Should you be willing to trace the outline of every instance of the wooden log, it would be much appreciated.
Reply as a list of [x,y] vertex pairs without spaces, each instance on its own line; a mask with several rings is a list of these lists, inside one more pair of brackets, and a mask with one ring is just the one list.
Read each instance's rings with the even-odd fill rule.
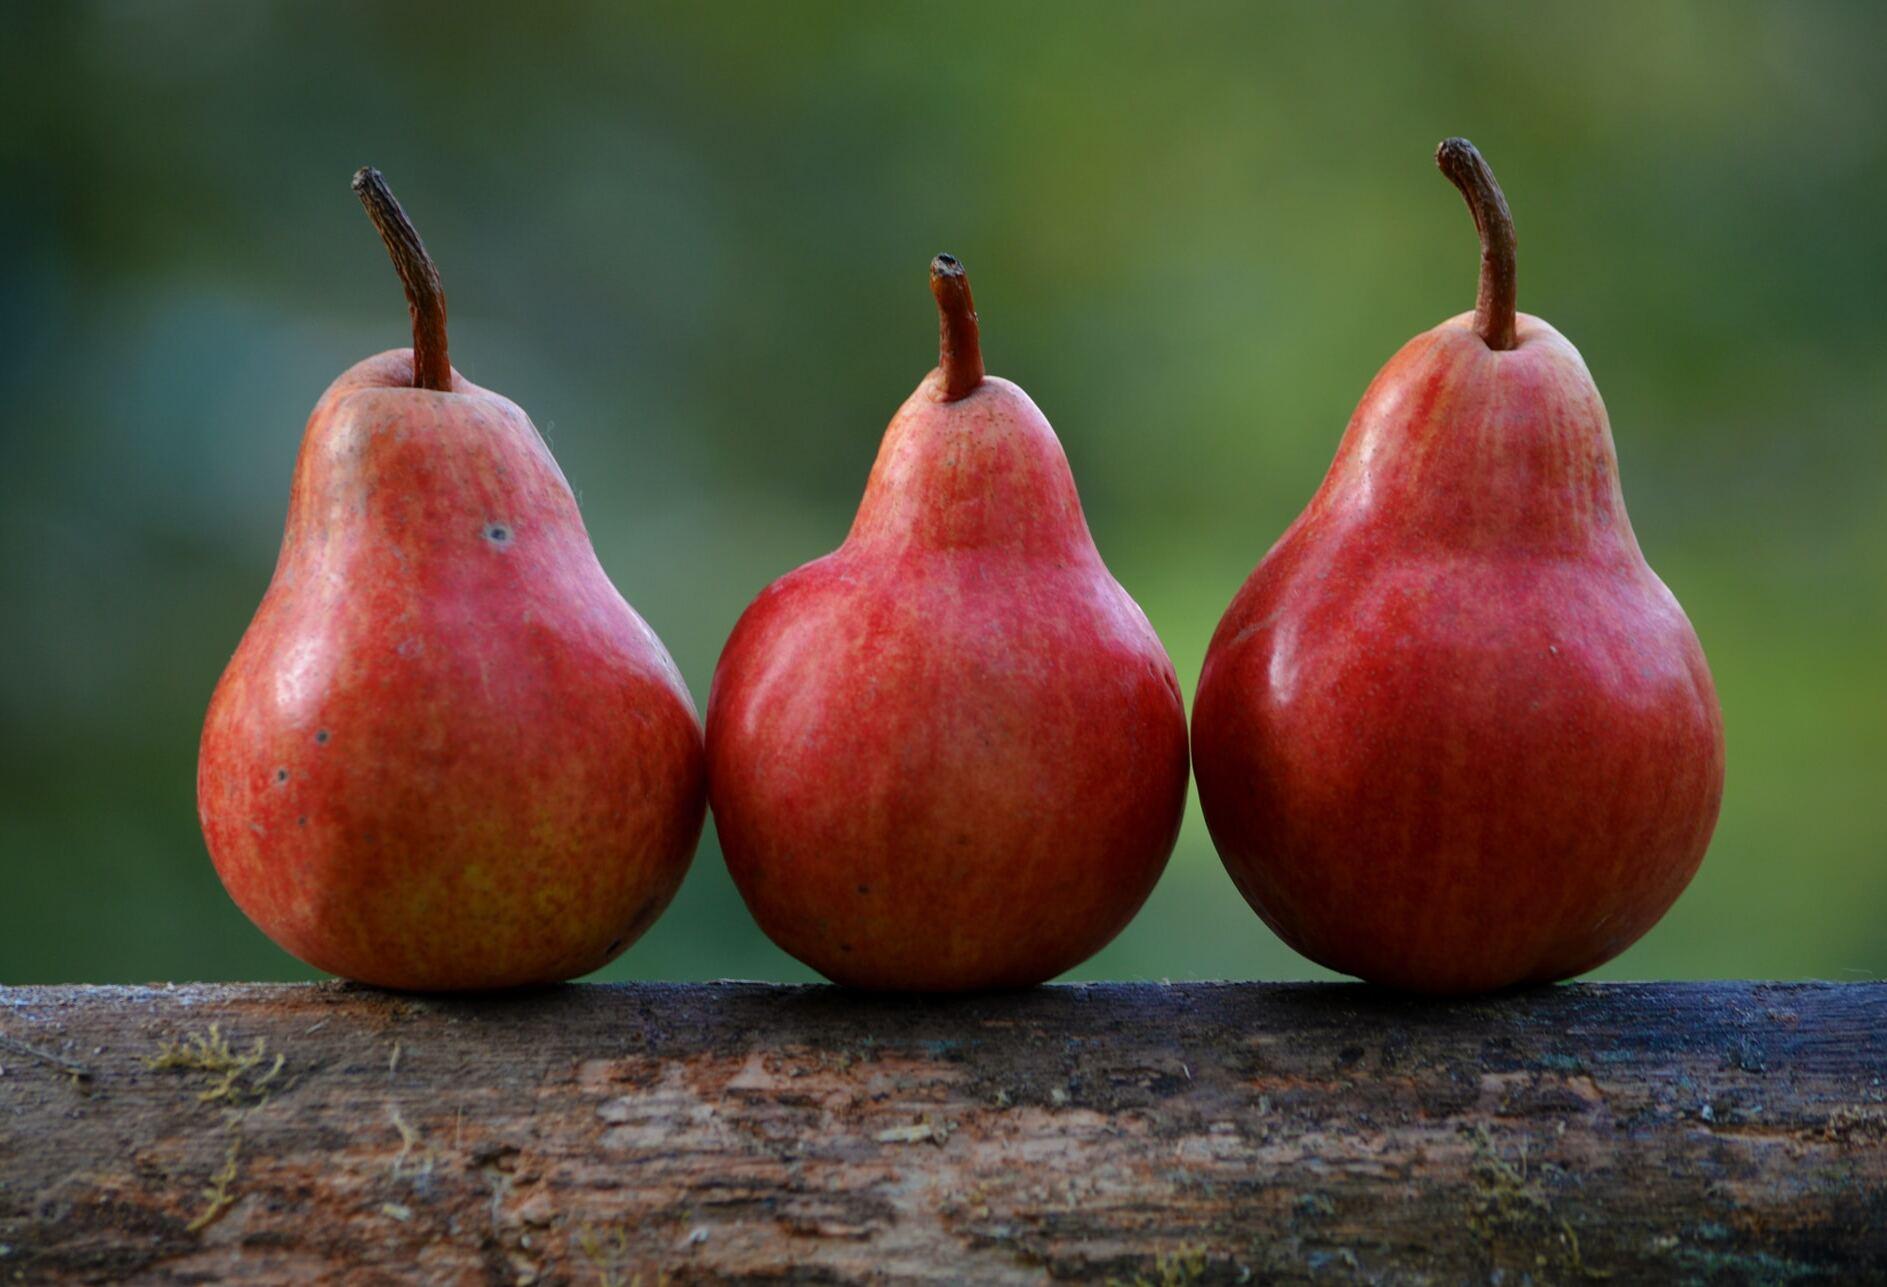
[[1581,1282],[1887,1281],[1887,984],[1569,985],[1476,1002],[1423,1003],[1348,985],[1079,985],[941,1002],[756,984],[572,986],[507,997],[444,999],[391,995],[344,985],[0,988],[0,1281],[639,1283],[731,1280]]

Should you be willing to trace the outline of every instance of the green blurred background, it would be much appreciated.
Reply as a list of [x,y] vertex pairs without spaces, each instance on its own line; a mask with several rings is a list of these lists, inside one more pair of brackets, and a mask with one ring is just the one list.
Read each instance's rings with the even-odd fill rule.
[[[605,568],[666,641],[702,704],[722,639],[762,585],[842,538],[886,419],[935,359],[926,262],[947,248],[972,270],[991,370],[1024,384],[1060,431],[1103,555],[1159,628],[1190,694],[1211,629],[1238,584],[1312,492],[1368,379],[1405,339],[1473,303],[1476,250],[1468,214],[1429,158],[1446,133],[1473,137],[1506,185],[1521,236],[1520,300],[1579,344],[1609,403],[1640,542],[1689,610],[1711,657],[1729,724],[1729,784],[1715,846],[1689,893],[1607,976],[1871,976],[1887,968],[1887,135],[1887,9],[1877,5],[728,5],[650,7],[117,4],[9,5],[0,19],[0,458],[1,982],[306,977],[227,902],[201,846],[193,805],[195,744],[206,699],[270,576],[299,430],[325,383],[359,357],[407,342],[399,287],[347,184],[362,162],[384,169],[443,267],[458,366],[533,414],[578,490]],[[1243,906],[1193,809],[1168,874],[1139,919],[1081,977],[1315,977]],[[726,876],[710,829],[672,911],[604,977],[807,977],[752,926]]]

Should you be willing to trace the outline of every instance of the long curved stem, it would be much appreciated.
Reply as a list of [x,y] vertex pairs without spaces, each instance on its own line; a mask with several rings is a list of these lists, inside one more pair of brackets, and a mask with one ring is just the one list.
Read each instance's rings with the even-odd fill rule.
[[364,166],[354,175],[352,186],[385,244],[406,293],[412,323],[414,364],[414,387],[438,391],[451,391],[452,374],[447,352],[446,303],[441,279],[417,232],[392,193],[380,171]]
[[944,400],[955,401],[965,397],[982,382],[985,372],[980,347],[978,321],[966,272],[957,259],[947,254],[940,254],[932,262],[930,270],[931,287],[940,312],[940,351],[939,366],[944,378]]
[[1437,166],[1461,192],[1473,216],[1482,249],[1474,328],[1492,350],[1503,351],[1516,347],[1516,234],[1506,199],[1489,165],[1470,141],[1457,136],[1441,142],[1436,153]]

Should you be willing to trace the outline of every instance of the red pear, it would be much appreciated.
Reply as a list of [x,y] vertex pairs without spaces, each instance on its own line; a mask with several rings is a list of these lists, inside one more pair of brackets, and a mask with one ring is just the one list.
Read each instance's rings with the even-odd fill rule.
[[850,534],[839,549],[773,583],[745,612],[724,649],[710,694],[707,727],[711,803],[729,870],[759,924],[783,949],[837,982],[876,989],[955,991],[1035,984],[1079,964],[1123,929],[1154,886],[1175,843],[1187,787],[1186,727],[1174,670],[1146,617],[1107,571],[1092,541],[1066,459],[1053,430],[1020,387],[984,374],[968,280],[952,257],[932,263],[932,287],[942,315],[942,359],[890,422]]
[[1241,588],[1212,639],[1196,696],[1193,739],[1202,809],[1224,863],[1252,907],[1291,946],[1328,968],[1408,990],[1459,994],[1567,978],[1606,962],[1648,931],[1699,868],[1717,818],[1725,769],[1721,715],[1705,657],[1685,613],[1642,556],[1624,507],[1607,413],[1579,352],[1545,321],[1515,313],[1514,233],[1506,203],[1485,162],[1466,140],[1449,139],[1436,160],[1465,196],[1484,244],[1478,308],[1413,339],[1379,373],[1358,406],[1322,487]]
[[315,967],[371,984],[422,990],[493,988],[562,980],[601,967],[643,932],[667,905],[687,869],[705,814],[702,731],[680,675],[660,643],[601,570],[569,486],[528,416],[509,400],[464,380],[447,363],[444,296],[430,258],[376,170],[362,170],[354,182],[407,287],[416,345],[365,360],[341,376],[320,399],[303,435],[275,577],[213,696],[201,743],[198,783],[200,820],[218,873],[237,904],[279,945]]

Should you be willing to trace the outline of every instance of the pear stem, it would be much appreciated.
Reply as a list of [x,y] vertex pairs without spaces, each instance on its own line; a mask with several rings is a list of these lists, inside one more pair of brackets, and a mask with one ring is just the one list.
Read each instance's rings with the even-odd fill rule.
[[1470,141],[1455,136],[1440,143],[1436,153],[1437,166],[1462,194],[1472,214],[1481,244],[1481,261],[1474,329],[1492,350],[1503,351],[1516,348],[1516,233],[1506,199],[1489,165]]
[[940,312],[940,350],[939,367],[943,376],[943,396],[945,401],[956,401],[968,395],[983,381],[985,371],[981,353],[977,316],[967,275],[959,261],[949,254],[940,254],[931,262],[930,273],[931,288]]
[[414,388],[451,392],[452,374],[447,352],[446,301],[440,276],[419,235],[378,170],[370,166],[357,170],[351,185],[384,242],[404,288],[409,306],[413,336]]

